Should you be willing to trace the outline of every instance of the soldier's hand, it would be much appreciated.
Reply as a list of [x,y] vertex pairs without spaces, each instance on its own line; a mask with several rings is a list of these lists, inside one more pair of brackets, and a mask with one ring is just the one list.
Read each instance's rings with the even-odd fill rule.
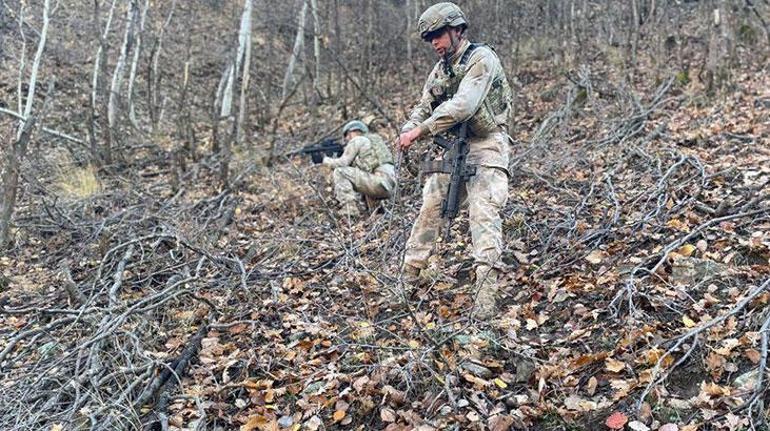
[[402,151],[406,152],[413,145],[415,140],[420,136],[420,131],[419,126],[407,132],[402,133],[399,137],[398,148]]

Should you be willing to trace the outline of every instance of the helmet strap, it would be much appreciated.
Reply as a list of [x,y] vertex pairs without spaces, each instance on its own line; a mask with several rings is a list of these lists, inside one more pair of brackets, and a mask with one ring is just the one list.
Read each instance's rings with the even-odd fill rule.
[[447,30],[450,40],[450,49],[444,54],[443,59],[443,65],[444,73],[448,75],[450,78],[454,78],[455,74],[451,65],[451,57],[456,53],[460,43],[459,39],[452,30],[452,27],[447,27],[446,32]]

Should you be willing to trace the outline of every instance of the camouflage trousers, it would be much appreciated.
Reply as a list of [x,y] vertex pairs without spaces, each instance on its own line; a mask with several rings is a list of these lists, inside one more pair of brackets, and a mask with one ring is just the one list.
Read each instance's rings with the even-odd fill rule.
[[[462,205],[469,205],[469,220],[473,249],[473,256],[478,268],[488,272],[491,268],[503,270],[504,266],[500,258],[503,250],[502,237],[502,224],[500,213],[508,199],[508,176],[502,169],[478,166],[476,175],[469,179],[462,191]],[[441,204],[448,188],[449,174],[437,173],[429,176],[423,189],[421,208],[406,245],[404,265],[416,268],[425,268],[439,234],[441,226],[440,220]]]
[[335,168],[332,175],[335,197],[339,203],[343,206],[356,203],[360,201],[363,195],[371,198],[380,199],[388,198],[395,186],[395,171],[392,165],[386,164],[377,168],[374,173],[369,173],[355,167],[343,167]]

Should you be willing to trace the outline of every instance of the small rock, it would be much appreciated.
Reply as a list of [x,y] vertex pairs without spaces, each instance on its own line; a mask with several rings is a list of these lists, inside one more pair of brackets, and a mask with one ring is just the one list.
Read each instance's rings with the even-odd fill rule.
[[490,378],[493,374],[491,370],[481,365],[471,362],[463,363],[461,367],[466,370],[478,377],[485,378]]
[[705,279],[711,278],[727,270],[727,266],[711,260],[694,258],[681,258],[675,259],[672,265],[671,281],[677,284],[682,284],[693,285]]
[[734,384],[735,387],[747,390],[753,390],[757,382],[758,378],[758,371],[756,369],[743,374],[735,379]]
[[308,395],[315,394],[324,386],[324,382],[316,382],[307,386],[302,392],[304,394]]
[[532,360],[523,359],[517,362],[516,366],[515,383],[524,383],[528,382],[535,371],[536,367],[535,363]]
[[455,335],[455,340],[462,346],[468,345],[471,341],[471,337],[467,335],[457,335],[456,337]]
[[529,401],[529,397],[525,394],[519,394],[506,398],[505,402],[508,407],[513,408],[517,408],[527,404]]
[[292,416],[282,416],[278,421],[278,425],[283,428],[288,428],[292,426],[294,422]]

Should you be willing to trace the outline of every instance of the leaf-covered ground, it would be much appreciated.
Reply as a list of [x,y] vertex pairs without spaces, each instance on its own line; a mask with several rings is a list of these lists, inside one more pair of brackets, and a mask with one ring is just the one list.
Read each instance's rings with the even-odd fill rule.
[[[57,200],[56,182],[35,184],[43,201],[26,200],[18,215],[17,249],[0,261],[4,278],[0,294],[1,429],[106,428],[278,430],[282,429],[493,430],[522,429],[745,430],[763,421],[765,411],[770,261],[770,79],[765,69],[745,66],[736,76],[733,90],[707,98],[697,81],[681,76],[628,83],[600,69],[582,68],[566,77],[554,77],[547,64],[534,64],[519,73],[510,194],[504,215],[507,273],[501,281],[500,315],[489,324],[469,319],[474,292],[465,216],[456,221],[450,241],[440,244],[429,271],[434,283],[404,297],[399,271],[403,245],[420,204],[415,153],[401,165],[399,199],[383,203],[382,211],[354,221],[337,216],[324,170],[308,168],[308,160],[278,158],[268,167],[251,151],[238,151],[234,186],[222,192],[215,189],[216,160],[205,159],[179,174],[167,159],[138,153],[123,175],[103,175],[98,192]],[[308,112],[290,112],[273,139],[286,141],[287,128],[307,121]],[[390,127],[380,131],[393,139]]]

